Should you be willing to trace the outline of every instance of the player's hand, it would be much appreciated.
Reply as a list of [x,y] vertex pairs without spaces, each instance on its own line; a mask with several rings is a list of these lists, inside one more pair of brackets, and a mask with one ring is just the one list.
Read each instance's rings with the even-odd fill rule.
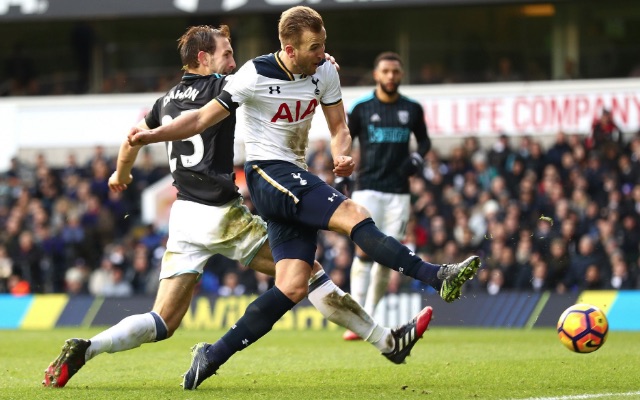
[[352,157],[348,156],[339,156],[334,159],[334,167],[333,171],[336,176],[341,177],[346,177],[350,176],[353,172],[355,168],[355,163]]
[[150,138],[152,135],[151,131],[142,129],[136,126],[135,126],[130,129],[128,136],[128,142],[130,146],[141,146],[146,144],[151,143]]
[[328,53],[325,53],[325,59],[330,62],[335,66],[338,71],[340,70],[340,66],[339,65],[336,61],[335,58]]
[[108,181],[108,185],[110,190],[117,193],[122,192],[127,189],[128,185],[132,182],[133,178],[131,174],[125,179],[120,179],[119,175],[117,170],[111,176]]
[[350,197],[352,192],[353,182],[350,177],[337,177],[334,182],[334,188],[340,192],[344,195],[348,197]]
[[406,159],[401,168],[403,175],[408,177],[416,174],[421,173],[424,167],[424,159],[418,152],[414,152],[410,154],[409,159]]

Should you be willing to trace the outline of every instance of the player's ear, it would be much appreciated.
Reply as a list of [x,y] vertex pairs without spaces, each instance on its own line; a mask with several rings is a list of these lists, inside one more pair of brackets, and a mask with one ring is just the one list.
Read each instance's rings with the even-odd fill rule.
[[294,51],[294,46],[288,44],[284,46],[284,51],[286,55],[290,58],[293,58],[295,54]]
[[207,53],[204,51],[199,51],[197,57],[199,63],[199,67],[200,65],[204,65],[206,64],[207,56],[206,57]]

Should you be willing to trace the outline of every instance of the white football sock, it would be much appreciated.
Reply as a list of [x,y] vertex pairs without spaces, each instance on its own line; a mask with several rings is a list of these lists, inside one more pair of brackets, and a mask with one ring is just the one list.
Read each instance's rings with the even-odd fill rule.
[[350,277],[350,288],[351,295],[356,302],[361,305],[364,306],[366,302],[368,288],[369,288],[371,277],[371,270],[373,263],[372,261],[363,261],[360,257],[356,256],[352,263]]
[[369,286],[367,292],[366,299],[364,303],[364,310],[371,315],[375,315],[375,310],[377,305],[384,296],[386,294],[390,278],[391,269],[376,263],[374,263],[371,269]]
[[136,348],[145,343],[149,343],[157,340],[156,323],[154,316],[150,313],[128,316],[117,324],[91,338],[91,343],[85,355],[85,360],[88,361],[97,355],[105,352],[112,353],[123,351]]
[[[308,297],[310,301],[328,320],[352,331],[384,353],[392,351],[394,343],[391,334],[391,329],[381,326],[368,314],[364,310],[351,296],[343,291],[330,280],[328,280],[310,292]],[[324,275],[324,271],[320,271],[312,278],[312,282]]]

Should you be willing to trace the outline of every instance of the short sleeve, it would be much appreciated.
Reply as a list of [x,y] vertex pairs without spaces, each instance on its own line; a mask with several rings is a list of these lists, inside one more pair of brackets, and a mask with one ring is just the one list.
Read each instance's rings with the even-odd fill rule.
[[228,82],[224,90],[232,96],[232,100],[237,103],[242,104],[252,99],[254,95],[257,79],[257,72],[252,59],[246,63],[232,76],[228,78]]
[[321,67],[323,71],[323,75],[326,82],[325,90],[320,100],[322,104],[327,105],[333,105],[341,102],[342,98],[340,81],[338,72],[334,65],[326,61]]

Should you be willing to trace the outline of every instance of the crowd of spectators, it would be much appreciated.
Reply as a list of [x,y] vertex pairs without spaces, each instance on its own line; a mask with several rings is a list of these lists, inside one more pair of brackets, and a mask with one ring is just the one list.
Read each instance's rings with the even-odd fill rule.
[[[640,289],[640,132],[626,141],[606,110],[588,135],[558,133],[553,143],[545,149],[535,138],[526,136],[514,138],[501,134],[490,148],[480,148],[477,137],[469,136],[444,159],[435,147],[428,153],[422,176],[411,178],[412,214],[404,242],[424,259],[434,263],[453,263],[475,253],[483,259],[477,279],[469,282],[467,290],[495,294],[505,290],[575,292],[587,289]],[[326,233],[321,236],[319,259],[337,283],[348,289],[351,244],[346,238]],[[431,288],[394,272],[388,292],[417,291],[431,292]],[[331,165],[324,144],[309,160],[316,173],[331,179]]]
[[[412,214],[404,242],[426,260],[436,263],[453,263],[473,254],[481,255],[483,265],[476,279],[470,282],[466,290],[494,294],[506,290],[553,291],[560,293],[590,289],[640,289],[640,134],[624,139],[606,112],[589,135],[558,133],[553,144],[545,148],[533,137],[500,135],[490,147],[482,149],[476,136],[467,136],[443,158],[436,147],[428,153],[422,175],[411,178]],[[51,168],[43,153],[31,164],[14,159],[11,167],[0,175],[0,293],[60,293],[106,296],[154,295],[158,285],[159,267],[166,241],[166,231],[141,222],[140,196],[144,188],[168,174],[168,168],[156,166],[145,151],[133,171],[134,182],[124,194],[110,193],[107,182],[116,161],[97,146],[94,155],[81,166],[71,152],[64,168]],[[202,293],[226,295],[259,294],[274,284],[272,279],[218,255],[209,260],[198,289]],[[348,291],[353,245],[346,236],[324,231],[319,236],[317,257],[336,284]],[[312,171],[332,183],[332,160],[326,142],[317,142],[307,161]],[[389,292],[433,290],[395,272],[389,286]]]

